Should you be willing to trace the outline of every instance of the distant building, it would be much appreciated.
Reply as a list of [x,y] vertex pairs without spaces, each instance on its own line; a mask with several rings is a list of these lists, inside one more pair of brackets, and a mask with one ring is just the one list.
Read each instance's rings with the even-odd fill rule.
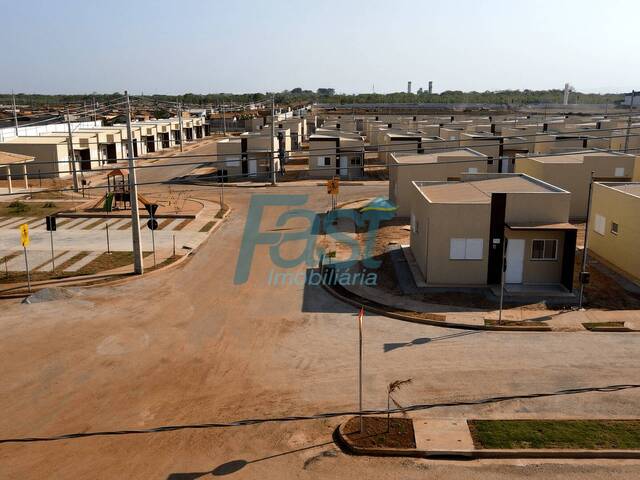
[[633,93],[632,91],[632,93],[628,93],[624,95],[623,105],[627,106],[631,106],[632,102],[632,98],[633,100],[633,106],[639,109],[640,105],[640,92],[635,92],[635,97]]

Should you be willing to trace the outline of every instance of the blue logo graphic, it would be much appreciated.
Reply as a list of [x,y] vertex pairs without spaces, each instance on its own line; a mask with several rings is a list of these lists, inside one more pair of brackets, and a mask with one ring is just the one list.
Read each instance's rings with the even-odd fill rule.
[[[377,269],[382,261],[373,258],[376,234],[381,222],[393,218],[397,208],[387,200],[382,198],[377,198],[364,207],[357,210],[345,208],[333,210],[325,214],[302,208],[308,200],[308,195],[261,194],[252,196],[247,217],[234,277],[234,284],[244,284],[248,279],[256,248],[260,245],[269,245],[269,258],[274,266],[284,269],[292,269],[301,265],[311,268],[317,267],[320,260],[327,252],[316,243],[322,234],[326,235],[338,243],[350,249],[349,259],[340,260],[340,268],[345,271],[360,261],[365,271]],[[265,209],[270,207],[288,208],[276,220],[275,227],[268,231],[260,231],[260,225]],[[282,246],[293,241],[306,243],[301,255],[295,258],[284,258],[281,253]],[[341,230],[338,226],[345,223],[345,219],[352,222],[357,231],[367,231],[363,249],[357,239]],[[272,273],[268,276],[270,284],[275,276],[276,285],[286,274],[296,278],[295,284],[308,283],[312,274],[307,275],[302,272],[294,274]],[[286,231],[291,221],[303,219],[308,227],[292,231]],[[352,275],[359,275],[359,284],[363,281],[364,274],[360,272]]]

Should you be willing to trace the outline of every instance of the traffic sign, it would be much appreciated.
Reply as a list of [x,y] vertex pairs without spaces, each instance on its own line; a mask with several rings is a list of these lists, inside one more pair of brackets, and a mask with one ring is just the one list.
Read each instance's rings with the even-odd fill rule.
[[46,217],[46,230],[49,231],[56,231],[56,217],[51,215]]
[[153,203],[149,203],[144,206],[151,217],[154,217],[156,212],[158,208],[158,204]]
[[339,191],[339,179],[340,178],[336,177],[327,181],[327,194],[332,195],[338,195]]
[[29,231],[28,224],[24,224],[20,225],[21,243],[23,247],[27,247],[28,246],[30,242],[29,235]]
[[147,225],[150,230],[154,230],[158,229],[158,223],[156,219],[153,218],[148,220]]

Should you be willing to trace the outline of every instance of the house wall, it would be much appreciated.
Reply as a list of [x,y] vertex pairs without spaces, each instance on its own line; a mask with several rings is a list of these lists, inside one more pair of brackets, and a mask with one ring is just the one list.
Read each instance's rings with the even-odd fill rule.
[[[445,181],[452,179],[459,178],[461,173],[468,173],[470,168],[476,168],[478,173],[485,173],[487,168],[487,162],[478,157],[459,156],[461,157],[444,157],[449,161],[440,161],[436,163],[418,164],[400,163],[395,157],[391,157],[389,169],[389,199],[398,207],[397,216],[408,217],[410,213],[413,196],[412,181]],[[456,163],[462,160],[465,163]]]
[[[562,264],[564,248],[564,241],[565,233],[561,230],[511,230],[507,229],[506,237],[509,239],[525,239],[525,245],[523,267],[523,284],[557,284],[561,282],[562,270]],[[558,240],[557,251],[557,258],[554,260],[532,260],[532,246],[533,240],[555,239]]]
[[522,193],[507,193],[505,219],[506,223],[522,224],[529,223],[563,223],[568,221],[570,208],[570,194],[561,192],[529,193]]
[[[589,226],[589,249],[616,269],[640,285],[640,257],[638,250],[640,243],[640,222],[638,221],[640,209],[640,198],[614,189],[599,183],[595,183],[593,189],[592,209]],[[604,216],[605,220],[604,235],[595,231],[595,219],[596,215]],[[611,233],[612,222],[618,223],[618,235]]]
[[[426,263],[426,282],[431,285],[485,285],[487,278],[489,228],[490,224],[490,204],[430,204],[427,218],[423,220],[428,224],[427,251],[426,257],[421,257],[420,262]],[[449,260],[451,238],[474,238],[483,239],[483,255],[481,260]]]
[[581,219],[586,218],[587,212],[589,187],[592,170],[596,179],[600,178],[611,179],[615,178],[616,168],[624,168],[624,176],[619,178],[621,182],[633,179],[636,160],[634,157],[619,155],[610,155],[604,154],[600,156],[584,156],[584,163],[543,163],[531,158],[516,158],[516,173],[524,173],[569,191],[571,195],[570,218]]
[[[27,163],[27,172],[29,176],[56,177],[62,177],[71,173],[68,155],[68,147],[65,143],[37,144],[22,144],[9,142],[11,143],[0,143],[0,149],[7,152],[26,155],[34,157],[34,161]],[[22,165],[11,168],[12,175],[19,179],[22,174]]]

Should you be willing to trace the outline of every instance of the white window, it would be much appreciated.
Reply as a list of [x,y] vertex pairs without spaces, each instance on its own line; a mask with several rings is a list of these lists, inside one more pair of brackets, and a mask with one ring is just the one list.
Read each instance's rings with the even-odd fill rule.
[[532,242],[532,247],[531,260],[557,260],[557,245],[558,241],[555,239],[549,239],[541,240],[534,239]]
[[478,173],[478,168],[474,167],[469,167],[468,169],[468,173]]
[[605,217],[599,214],[595,214],[594,229],[595,232],[601,235],[605,235],[606,219]]
[[450,260],[481,260],[483,257],[483,239],[452,238],[450,241]]
[[625,171],[624,167],[616,167],[615,170],[615,177],[624,177],[625,175]]

